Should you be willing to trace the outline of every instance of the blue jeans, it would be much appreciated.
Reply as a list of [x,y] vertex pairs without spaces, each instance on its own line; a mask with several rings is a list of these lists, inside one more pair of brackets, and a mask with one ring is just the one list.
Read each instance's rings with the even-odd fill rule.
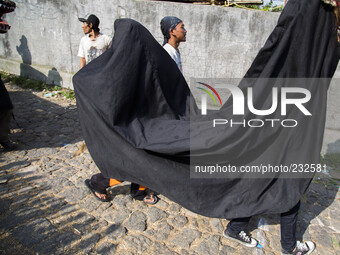
[[[294,249],[296,245],[296,231],[297,223],[298,211],[300,207],[300,201],[299,203],[287,212],[281,214],[280,218],[281,236],[281,245],[282,249],[288,253],[291,253]],[[240,218],[232,219],[227,226],[228,231],[234,234],[237,234],[243,230],[244,232],[247,227],[251,218],[250,216],[245,218]]]

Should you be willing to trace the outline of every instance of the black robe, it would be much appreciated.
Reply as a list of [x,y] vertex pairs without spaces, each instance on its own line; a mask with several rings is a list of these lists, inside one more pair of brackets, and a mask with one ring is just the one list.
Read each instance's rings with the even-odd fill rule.
[[9,110],[13,109],[13,106],[11,100],[4,84],[1,78],[0,81],[0,111],[3,112],[7,112]]
[[[254,104],[258,107],[270,105],[273,79],[283,78],[283,82],[274,85],[279,88],[298,85],[309,90],[312,96],[305,106],[313,115],[306,116],[296,107],[289,108],[285,119],[295,119],[300,123],[295,128],[283,128],[280,124],[273,127],[253,128],[240,126],[212,128],[212,120],[216,118],[239,119],[232,112],[233,99],[228,100],[219,111],[214,111],[205,116],[201,115],[182,75],[174,62],[163,48],[142,25],[132,19],[120,19],[115,21],[115,35],[110,49],[79,71],[73,78],[79,114],[83,135],[91,155],[100,170],[106,177],[129,181],[143,185],[162,194],[190,210],[209,217],[232,218],[245,217],[263,213],[279,213],[287,211],[296,205],[308,187],[313,176],[309,174],[300,178],[281,178],[280,173],[262,178],[245,178],[241,175],[228,178],[190,178],[190,165],[207,164],[235,165],[238,169],[243,165],[249,166],[262,164],[281,165],[319,163],[324,129],[328,87],[339,60],[339,50],[336,38],[335,20],[332,7],[324,4],[319,0],[290,0],[284,9],[274,30],[257,56],[239,86],[245,92],[248,86],[254,87]],[[257,116],[246,110],[243,119],[263,119],[267,116]],[[304,78],[301,83],[291,83],[288,78]],[[280,110],[268,117],[282,119]]]

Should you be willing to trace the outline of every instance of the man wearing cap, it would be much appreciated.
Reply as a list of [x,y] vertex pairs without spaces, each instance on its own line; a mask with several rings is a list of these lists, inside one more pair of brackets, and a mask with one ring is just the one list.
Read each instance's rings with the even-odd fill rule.
[[[111,39],[107,36],[99,32],[99,19],[95,15],[91,14],[87,19],[79,18],[79,21],[83,22],[83,28],[85,35],[81,40],[79,48],[78,55],[81,59],[80,60],[80,68],[84,67],[88,63],[92,60],[100,55],[109,47],[111,43]],[[87,186],[96,198],[103,202],[107,202],[111,200],[110,199],[107,192],[107,188],[115,186],[121,184],[124,180],[118,180],[110,178],[106,178],[101,172],[92,176],[91,179],[86,179],[85,182],[86,186]],[[153,204],[157,203],[159,199],[156,195],[152,194],[148,194],[147,188],[141,185],[131,183],[130,196],[134,199],[143,201],[147,204]],[[79,150],[82,151],[83,149]]]
[[80,56],[80,68],[81,68],[100,55],[108,48],[111,42],[111,38],[104,34],[100,33],[99,25],[100,21],[94,14],[90,14],[87,19],[83,18],[79,18],[79,21],[83,22],[83,26],[82,26],[85,36],[81,39],[79,48],[78,53],[79,58]]
[[176,63],[181,72],[183,72],[182,65],[182,63],[180,53],[178,48],[180,43],[181,42],[185,42],[186,40],[186,35],[187,31],[185,30],[183,22],[178,18],[173,16],[167,16],[162,19],[160,23],[162,32],[164,37],[163,46],[164,49],[168,52],[171,57]]

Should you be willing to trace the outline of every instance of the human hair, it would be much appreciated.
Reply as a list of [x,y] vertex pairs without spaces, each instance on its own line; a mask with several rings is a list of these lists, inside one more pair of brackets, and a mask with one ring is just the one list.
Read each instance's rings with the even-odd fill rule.
[[337,39],[340,44],[340,8],[339,6],[335,6],[334,8],[335,20],[337,32]]

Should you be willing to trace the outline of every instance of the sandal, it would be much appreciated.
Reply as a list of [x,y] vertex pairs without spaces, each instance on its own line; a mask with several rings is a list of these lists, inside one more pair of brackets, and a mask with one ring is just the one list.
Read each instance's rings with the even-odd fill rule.
[[111,200],[108,198],[108,194],[105,192],[106,193],[102,193],[100,194],[104,194],[106,195],[106,199],[105,199],[98,197],[96,193],[100,193],[96,191],[91,187],[91,184],[89,179],[88,179],[86,179],[85,182],[86,185],[95,197],[102,202],[108,202]]
[[[144,203],[152,205],[157,203],[159,200],[159,199],[156,195],[150,194],[152,195],[146,195],[143,199],[143,201]],[[154,200],[151,202],[146,200],[151,200],[152,199]]]

